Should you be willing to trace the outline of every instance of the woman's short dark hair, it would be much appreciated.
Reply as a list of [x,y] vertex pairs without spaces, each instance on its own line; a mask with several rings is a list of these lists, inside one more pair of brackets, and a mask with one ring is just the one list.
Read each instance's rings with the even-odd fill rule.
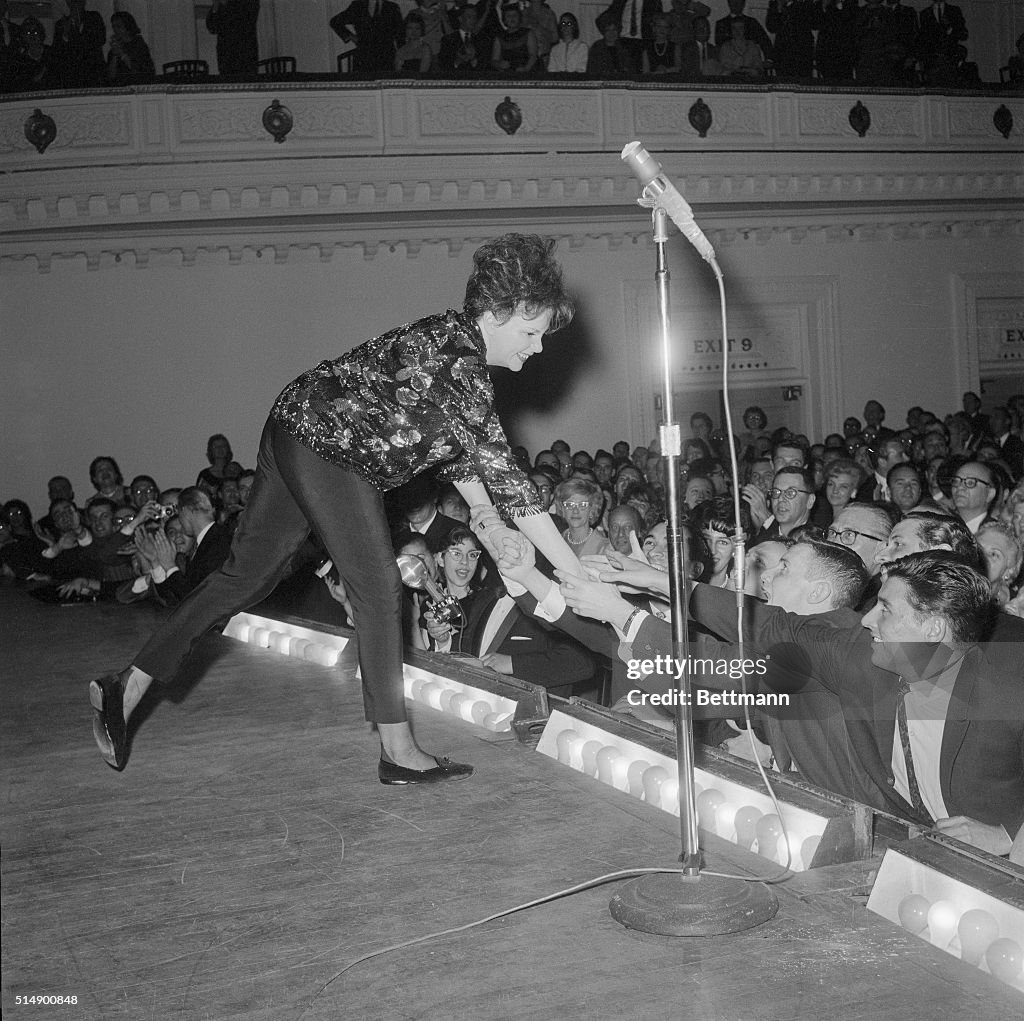
[[540,315],[546,308],[552,312],[548,333],[560,329],[571,321],[576,308],[564,288],[561,268],[553,256],[556,241],[535,235],[509,233],[486,243],[474,253],[474,270],[468,282],[463,307],[465,312],[475,319],[490,311],[499,321],[505,322],[521,310],[526,317]]
[[105,461],[110,463],[113,467],[117,477],[116,485],[123,485],[123,476],[120,467],[114,458],[106,455],[102,455],[93,459],[89,467],[89,472],[90,480],[94,482],[96,469],[101,462]]
[[132,38],[141,35],[141,29],[132,14],[126,11],[116,11],[111,15],[110,19],[112,26],[116,23],[120,22]]
[[569,24],[572,29],[572,35],[573,39],[578,39],[580,35],[579,23],[575,15],[570,12],[564,12],[559,18],[559,28],[564,23]]
[[478,549],[482,548],[480,542],[475,534],[466,526],[461,524],[452,528],[444,537],[440,542],[437,550],[438,554],[442,554],[447,550],[461,544],[462,542],[469,541]]
[[405,16],[404,23],[406,28],[411,24],[418,24],[421,29],[425,31],[425,23],[423,17],[416,11],[411,11]]
[[227,445],[228,449],[227,462],[233,461],[233,452],[230,443],[225,435],[221,434],[212,434],[208,440],[206,454],[209,463],[212,464],[213,462],[212,448],[215,441],[221,440]]

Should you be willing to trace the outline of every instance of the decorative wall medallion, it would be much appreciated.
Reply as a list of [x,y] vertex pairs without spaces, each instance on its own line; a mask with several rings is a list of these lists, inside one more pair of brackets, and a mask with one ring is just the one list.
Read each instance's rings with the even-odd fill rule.
[[704,102],[702,98],[698,98],[694,104],[689,108],[688,115],[689,124],[698,132],[700,138],[705,138],[713,122],[713,116],[710,107]]
[[54,119],[37,108],[25,121],[24,133],[27,140],[36,148],[38,153],[42,154],[55,139],[57,131]]
[[1001,104],[994,113],[993,118],[993,123],[996,128],[1002,135],[1007,140],[1014,127],[1014,121],[1013,114],[1005,104]]
[[859,137],[864,138],[871,125],[871,116],[868,109],[860,100],[851,108],[848,119],[851,127],[855,130]]
[[510,135],[514,134],[522,124],[522,115],[520,107],[515,103],[511,101],[510,97],[506,96],[503,102],[496,107],[494,115],[495,121],[504,132]]
[[293,117],[291,111],[279,102],[276,98],[262,113],[262,123],[267,132],[272,135],[276,143],[283,143],[293,126]]

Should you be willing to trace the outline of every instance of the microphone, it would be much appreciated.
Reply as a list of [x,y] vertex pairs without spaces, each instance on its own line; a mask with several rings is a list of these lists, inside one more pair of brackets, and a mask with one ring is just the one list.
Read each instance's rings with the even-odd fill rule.
[[644,187],[638,204],[647,207],[662,208],[704,259],[710,263],[715,263],[714,249],[695,221],[691,208],[673,184],[664,173],[661,165],[647,151],[638,140],[625,145],[620,158],[625,161]]
[[461,608],[453,596],[441,589],[431,577],[421,558],[413,554],[400,554],[396,559],[403,584],[411,588],[425,590],[430,598],[429,607],[438,621],[456,627],[455,621],[462,613]]

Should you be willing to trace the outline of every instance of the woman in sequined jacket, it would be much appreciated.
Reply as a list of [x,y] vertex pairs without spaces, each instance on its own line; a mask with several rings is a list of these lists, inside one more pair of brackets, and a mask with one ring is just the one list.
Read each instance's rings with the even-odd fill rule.
[[468,776],[472,767],[428,756],[416,743],[407,719],[403,680],[400,582],[381,497],[431,467],[457,486],[472,506],[491,499],[556,565],[570,570],[577,562],[537,500],[532,484],[515,462],[496,413],[489,366],[519,370],[530,355],[541,352],[543,335],[570,322],[574,309],[553,254],[554,243],[535,235],[507,234],[478,248],[462,311],[450,310],[400,327],[305,372],[283,390],[272,409],[261,440],[256,477],[227,562],[184,601],[126,669],[91,683],[95,738],[106,761],[119,770],[127,761],[126,721],[153,680],[170,681],[193,646],[211,627],[267,596],[286,573],[292,556],[313,529],[321,539],[345,584],[355,616],[366,718],[377,725],[381,743],[380,780],[386,784],[434,782]]

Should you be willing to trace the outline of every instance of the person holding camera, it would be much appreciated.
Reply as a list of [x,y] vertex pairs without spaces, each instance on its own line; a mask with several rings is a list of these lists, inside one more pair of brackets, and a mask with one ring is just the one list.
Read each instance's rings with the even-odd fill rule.
[[218,523],[213,505],[209,497],[202,489],[193,486],[183,489],[179,499],[177,516],[184,535],[195,538],[195,546],[184,570],[180,568],[176,560],[177,550],[163,530],[157,530],[148,535],[148,541],[152,543],[151,557],[154,561],[152,576],[156,593],[166,605],[176,606],[206,578],[224,563],[231,548],[231,531],[226,525]]

